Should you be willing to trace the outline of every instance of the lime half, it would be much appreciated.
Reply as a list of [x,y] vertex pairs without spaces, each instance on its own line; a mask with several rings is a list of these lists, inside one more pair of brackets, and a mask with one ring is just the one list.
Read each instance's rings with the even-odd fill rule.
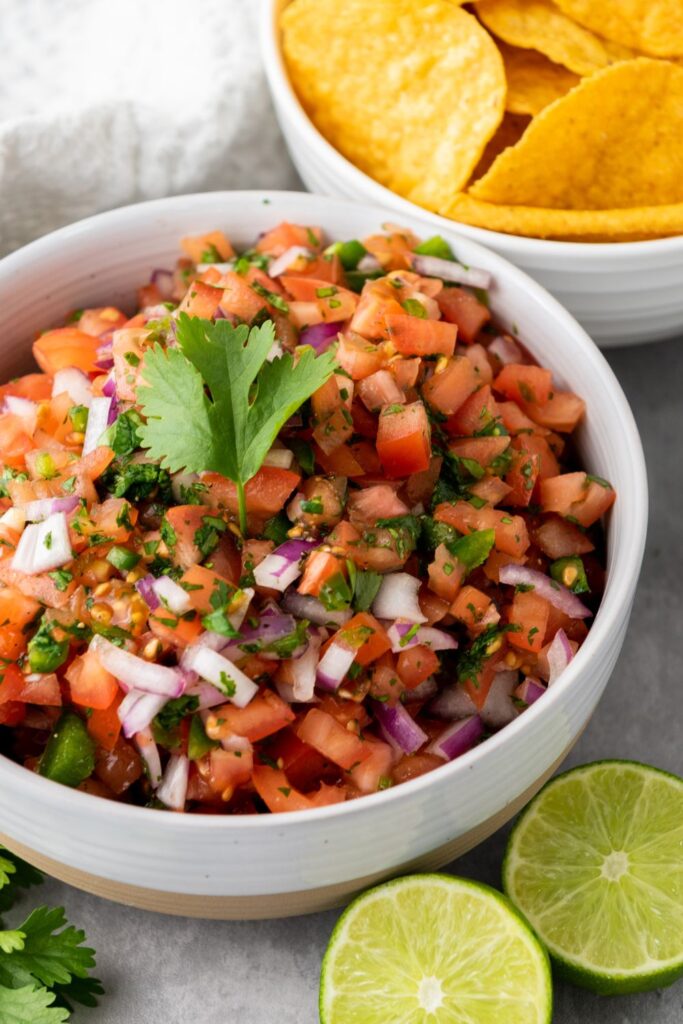
[[528,925],[502,895],[488,887],[455,877],[435,874],[407,876],[384,884],[358,897],[343,914],[334,931],[323,962],[320,997],[321,1024],[503,1024],[548,1024],[552,1011],[551,982],[548,957]]
[[556,777],[544,788],[521,816],[510,838],[503,870],[505,891],[530,921],[554,958],[561,973],[578,984],[606,995],[642,991],[670,984],[683,973],[683,780],[635,761],[601,761],[575,769]]

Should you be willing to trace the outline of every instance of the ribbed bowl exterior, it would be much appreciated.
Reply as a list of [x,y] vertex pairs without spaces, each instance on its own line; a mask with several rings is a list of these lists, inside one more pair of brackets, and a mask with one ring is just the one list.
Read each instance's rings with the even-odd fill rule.
[[[579,440],[586,466],[612,481],[619,495],[608,521],[608,582],[603,602],[586,642],[557,684],[514,723],[457,761],[412,782],[348,804],[287,815],[231,817],[172,814],[114,803],[56,785],[0,757],[0,832],[40,855],[107,880],[177,894],[243,896],[291,893],[347,882],[392,869],[422,856],[494,818],[545,774],[580,734],[607,683],[622,644],[642,558],[647,518],[647,485],[640,439],[626,400],[605,359],[568,313],[526,275],[449,227],[442,232],[464,264],[486,268],[494,275],[490,301],[497,316],[508,328],[515,324],[532,353],[553,370],[557,381],[586,398],[589,412]],[[136,286],[147,279],[152,268],[172,265],[181,236],[220,227],[239,245],[250,244],[258,233],[282,220],[321,225],[330,238],[362,236],[378,230],[386,215],[378,209],[307,194],[242,192],[185,196],[145,203],[88,219],[34,243],[0,262],[0,307],[3,311],[2,380],[28,367],[30,341],[41,328],[58,321],[73,307],[112,303],[131,309]],[[429,225],[414,217],[403,220],[419,234],[429,233]]]
[[683,236],[641,242],[606,244],[559,242],[513,236],[459,224],[424,210],[390,191],[352,165],[321,136],[299,104],[287,76],[279,46],[278,15],[290,0],[264,0],[261,17],[261,37],[263,58],[278,119],[295,166],[308,189],[316,193],[352,199],[386,207],[400,224],[409,216],[419,216],[433,225],[433,232],[443,233],[454,230],[498,252],[538,281],[562,303],[601,347],[651,342],[683,333]]

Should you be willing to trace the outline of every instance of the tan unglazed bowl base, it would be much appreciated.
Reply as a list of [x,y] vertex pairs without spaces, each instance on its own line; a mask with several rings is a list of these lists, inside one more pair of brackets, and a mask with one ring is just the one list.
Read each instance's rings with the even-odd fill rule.
[[233,896],[180,894],[145,888],[111,880],[70,867],[36,851],[0,832],[0,843],[32,865],[51,876],[77,888],[109,900],[139,909],[177,916],[224,920],[250,920],[288,917],[317,912],[341,906],[354,894],[386,879],[415,871],[437,870],[477,846],[508,821],[529,802],[570,752],[573,742],[543,775],[499,813],[472,829],[427,854],[389,870],[331,885],[296,892],[262,895]]

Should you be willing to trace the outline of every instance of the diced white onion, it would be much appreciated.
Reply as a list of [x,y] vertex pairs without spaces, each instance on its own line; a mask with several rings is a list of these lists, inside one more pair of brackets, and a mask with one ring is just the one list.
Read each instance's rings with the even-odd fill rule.
[[6,396],[4,403],[4,411],[18,417],[22,422],[25,432],[32,437],[35,432],[37,424],[37,404],[31,400],[18,396]]
[[192,606],[189,594],[178,584],[167,576],[162,576],[155,580],[152,586],[160,601],[164,605],[172,612],[176,615],[182,615],[189,611]]
[[397,572],[385,575],[373,604],[373,614],[380,619],[403,619],[413,623],[422,623],[428,621],[419,606],[418,595],[421,584],[420,580],[406,573]]
[[53,379],[52,396],[67,393],[75,405],[81,405],[90,408],[92,401],[92,384],[87,375],[79,369],[74,367],[68,367],[57,371]]
[[[225,695],[226,699],[232,702],[238,707],[244,707],[251,701],[258,691],[258,686],[244,673],[226,657],[207,647],[192,645],[187,648],[183,657],[183,666],[191,669]],[[234,684],[234,694],[226,691],[231,689],[230,684]]]
[[82,454],[87,455],[98,447],[103,434],[107,428],[109,415],[113,398],[103,397],[92,398],[83,446]]
[[102,636],[96,635],[90,642],[89,650],[93,652],[102,666],[119,680],[126,689],[137,690],[170,698],[180,696],[184,689],[184,679],[176,669],[150,662],[116,646]]
[[50,516],[42,522],[27,526],[22,533],[12,560],[12,568],[30,575],[44,573],[60,567],[73,559],[66,517],[62,511]]
[[282,274],[300,258],[310,259],[312,254],[310,250],[302,246],[291,246],[278,257],[272,260],[268,268],[268,276],[272,278],[276,278]]
[[189,759],[183,755],[173,755],[168,762],[161,784],[157,790],[157,798],[168,807],[173,810],[180,811],[184,810],[186,800],[189,774]]

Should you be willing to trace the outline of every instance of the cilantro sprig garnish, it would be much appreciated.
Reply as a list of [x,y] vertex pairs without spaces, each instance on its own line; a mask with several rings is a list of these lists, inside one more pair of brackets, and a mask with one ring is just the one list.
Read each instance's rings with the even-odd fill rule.
[[275,340],[275,329],[271,320],[250,329],[245,325],[234,326],[226,320],[210,321],[181,314],[177,324],[177,348],[163,349],[158,343],[146,353],[142,375],[146,385],[139,388],[137,397],[147,421],[140,429],[141,443],[151,457],[170,472],[218,472],[236,484],[241,532],[246,532],[245,484],[257,473],[282,426],[331,375],[335,364],[332,351],[316,357],[314,350],[304,347],[296,363],[290,354],[267,361]]
[[[63,1024],[70,1019],[73,1002],[92,1007],[97,1005],[97,996],[104,992],[101,983],[88,972],[95,966],[94,951],[84,945],[85,933],[67,924],[63,908],[36,908],[17,928],[0,930],[0,1021],[4,1024]],[[18,891],[42,882],[42,874],[0,846],[0,907],[6,911],[19,895]]]

